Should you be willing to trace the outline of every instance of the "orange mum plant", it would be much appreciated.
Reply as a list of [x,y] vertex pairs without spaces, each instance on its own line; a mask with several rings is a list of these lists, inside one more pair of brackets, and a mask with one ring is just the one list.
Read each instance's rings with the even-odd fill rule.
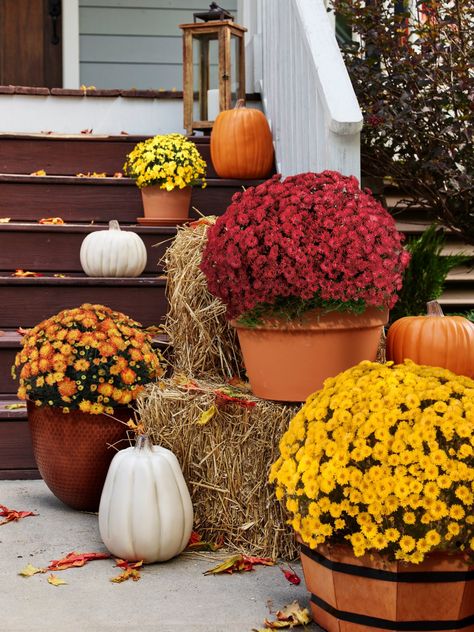
[[64,310],[40,323],[26,333],[22,341],[22,348],[16,356],[12,372],[14,379],[19,371],[18,398],[33,400],[37,406],[49,405],[62,408],[64,413],[77,408],[90,414],[113,413],[115,407],[131,404],[146,384],[162,374],[162,356],[152,348],[150,336],[143,330],[140,324],[127,316],[102,305],[84,304],[78,308]]

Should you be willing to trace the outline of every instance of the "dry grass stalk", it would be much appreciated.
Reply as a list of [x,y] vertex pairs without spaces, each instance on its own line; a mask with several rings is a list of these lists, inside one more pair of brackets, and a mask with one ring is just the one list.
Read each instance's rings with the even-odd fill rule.
[[[148,386],[145,393],[137,402],[140,419],[155,442],[173,451],[179,460],[191,493],[195,515],[195,528],[206,541],[223,538],[225,546],[249,554],[293,559],[297,554],[293,530],[285,524],[285,515],[281,504],[276,501],[272,487],[267,481],[270,466],[277,457],[280,438],[298,409],[298,405],[286,405],[258,399],[242,392],[252,408],[227,402],[224,406],[215,391],[227,388],[221,383],[200,380],[194,383],[199,388],[181,386],[170,378]],[[218,408],[215,414],[204,426],[197,423],[203,412],[209,410],[214,404]]]
[[208,292],[205,278],[199,267],[209,225],[215,224],[216,216],[205,217],[189,226],[179,227],[176,238],[166,252],[163,261],[167,277],[167,293],[169,308],[166,318],[164,328],[169,337],[174,354],[173,366],[176,372],[182,372],[190,376],[205,376],[219,374],[224,377],[240,376],[244,374],[242,361],[235,331],[229,324],[225,316],[226,309],[223,303]]
[[386,359],[386,338],[385,329],[382,327],[380,340],[377,352],[376,361],[382,364],[385,364],[387,360]]

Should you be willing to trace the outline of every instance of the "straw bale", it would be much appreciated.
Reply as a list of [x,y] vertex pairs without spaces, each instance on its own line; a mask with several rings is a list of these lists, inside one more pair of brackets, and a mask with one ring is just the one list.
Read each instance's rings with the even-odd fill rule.
[[[155,443],[172,450],[178,458],[191,494],[195,515],[195,529],[207,540],[215,541],[222,538],[226,547],[253,555],[277,557],[289,560],[297,556],[293,530],[286,523],[285,509],[275,498],[273,488],[268,482],[269,468],[278,456],[279,440],[299,406],[260,400],[246,391],[215,381],[193,380],[184,385],[185,379],[179,376],[146,386],[146,391],[137,402],[140,420]],[[213,411],[215,405],[215,413],[205,424],[202,416],[205,411]],[[240,404],[227,400],[228,396],[242,400]]]
[[167,278],[167,293],[169,308],[165,321],[164,330],[169,337],[173,355],[173,364],[176,371],[188,375],[201,377],[219,374],[224,378],[244,375],[243,364],[235,330],[229,325],[225,315],[226,307],[222,302],[208,292],[206,280],[199,267],[207,237],[207,230],[216,220],[216,216],[207,216],[189,225],[179,227],[175,238],[165,254],[163,262]]

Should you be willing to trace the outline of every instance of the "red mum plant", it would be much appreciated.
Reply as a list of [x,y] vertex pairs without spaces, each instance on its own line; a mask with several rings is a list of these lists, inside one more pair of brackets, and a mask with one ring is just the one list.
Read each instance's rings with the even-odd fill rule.
[[259,322],[262,318],[283,315],[290,319],[309,309],[317,307],[329,310],[362,312],[369,306],[392,308],[397,299],[397,291],[401,288],[403,271],[409,260],[409,255],[402,247],[403,236],[397,231],[392,217],[368,190],[361,191],[356,177],[348,177],[332,171],[305,173],[283,179],[278,175],[257,186],[235,194],[227,210],[208,231],[208,241],[203,254],[201,268],[206,276],[209,290],[226,304],[228,319],[238,318],[242,322]]

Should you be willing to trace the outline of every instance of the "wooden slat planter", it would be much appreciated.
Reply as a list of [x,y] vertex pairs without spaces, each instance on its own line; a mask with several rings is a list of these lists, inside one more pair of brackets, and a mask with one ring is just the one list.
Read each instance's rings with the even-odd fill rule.
[[[7,224],[0,224],[0,270],[14,270],[19,268],[32,271],[77,272],[82,272],[79,255],[82,242],[89,233],[107,229],[109,225],[101,224],[85,224],[41,225],[37,223],[27,223],[11,222]],[[147,249],[148,258],[145,273],[156,273],[161,270],[159,263],[169,243],[176,233],[176,227],[157,227],[131,226],[121,225],[122,230],[136,232],[143,240]]]
[[103,278],[99,279],[82,276],[71,276],[64,278],[45,277],[27,278],[0,276],[0,302],[2,306],[1,321],[2,327],[15,328],[19,326],[30,327],[65,308],[76,307],[85,302],[103,304],[124,313],[141,322],[144,326],[157,325],[166,311],[165,279],[156,277],[141,277],[137,279],[114,278]]

